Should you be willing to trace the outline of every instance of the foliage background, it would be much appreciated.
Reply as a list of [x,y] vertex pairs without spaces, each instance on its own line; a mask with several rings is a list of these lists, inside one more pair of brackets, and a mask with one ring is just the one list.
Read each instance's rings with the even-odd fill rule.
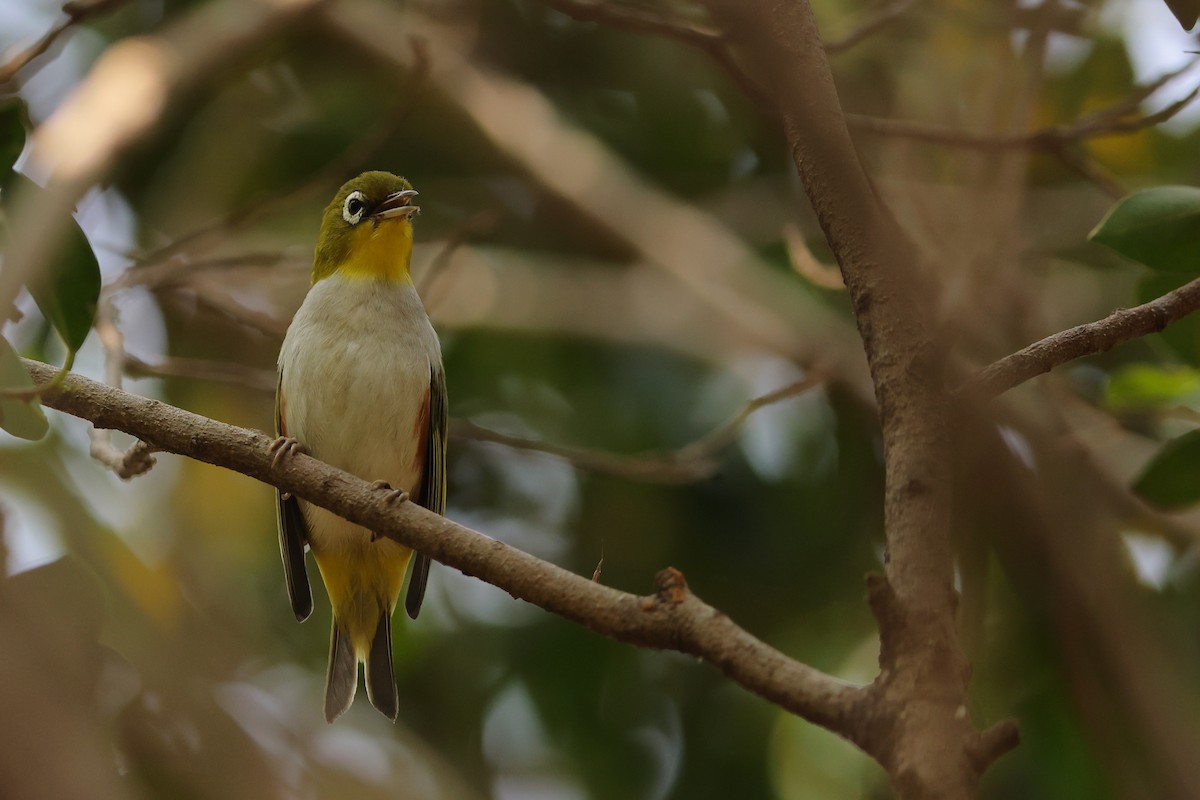
[[[78,219],[101,263],[110,305],[133,371],[126,388],[238,425],[271,430],[274,359],[288,319],[303,296],[320,209],[342,180],[367,167],[403,172],[422,191],[415,273],[443,338],[453,417],[521,437],[639,457],[682,447],[721,425],[751,398],[819,371],[820,387],[756,412],[702,480],[676,483],[592,473],[554,456],[459,436],[452,444],[448,516],[559,564],[628,591],[649,592],[654,571],[673,564],[703,598],[782,651],[854,682],[873,679],[878,646],[861,579],[882,563],[881,451],[861,358],[827,357],[856,347],[853,325],[777,126],[718,66],[684,44],[574,20],[535,1],[459,2],[407,6],[485,74],[521,82],[553,107],[557,117],[509,120],[527,143],[574,129],[630,175],[628,195],[606,199],[666,238],[692,229],[649,213],[666,210],[741,241],[788,301],[786,341],[759,335],[760,285],[714,253],[695,253],[684,281],[589,209],[590,163],[530,164],[477,117],[480,107],[428,76],[440,57],[399,75],[346,33],[301,25],[236,58],[173,102],[156,135],[80,206]],[[52,436],[33,445],[0,435],[5,609],[0,610],[0,674],[31,692],[5,695],[0,713],[0,787],[33,787],[50,751],[57,768],[88,775],[100,797],[886,798],[886,775],[855,748],[749,695],[690,659],[614,644],[447,569],[435,568],[423,616],[396,632],[401,718],[392,728],[362,699],[333,727],[320,720],[329,608],[297,626],[288,612],[277,555],[272,490],[241,476],[167,456],[146,476],[125,484],[89,458],[86,425],[54,414]],[[1148,723],[1197,736],[1194,687],[1178,698],[1174,719],[1146,722],[1140,683],[1198,669],[1194,520],[1129,503],[1098,511],[1123,561],[1111,592],[1128,614],[1084,620],[1111,633],[1090,634],[1062,608],[1063,589],[995,509],[993,485],[968,481],[960,489],[967,637],[975,664],[973,713],[982,724],[1016,715],[1024,742],[985,776],[984,797],[1156,797],[1170,760],[1154,752]],[[976,367],[1049,333],[1161,292],[1171,282],[1085,242],[1119,187],[1195,182],[1200,151],[1190,108],[1162,127],[1066,144],[1077,163],[1041,148],[960,148],[859,131],[859,144],[880,188],[929,259],[939,317],[958,357]],[[1161,5],[1112,1],[1078,6],[912,2],[898,19],[833,61],[843,105],[852,112],[1000,134],[1071,121],[1130,96],[1136,86],[1184,63],[1194,45]],[[1163,441],[1195,427],[1200,381],[1195,321],[1067,369],[1018,401],[1085,452],[1095,471],[1082,477],[1041,462],[1019,420],[1003,430],[1011,450],[1029,461],[1031,478],[1081,499],[1122,494]],[[48,118],[113,42],[173,25],[206,3],[131,1],[84,21],[11,83],[35,126]],[[23,0],[0,8],[0,48],[29,42],[56,20],[55,3]],[[61,346],[28,297],[4,335],[26,354],[61,363]],[[833,41],[878,9],[830,0],[815,6],[824,32]],[[1133,645],[1129,624],[1153,642],[1147,661],[1090,658],[1088,635]],[[103,377],[104,347],[93,332],[76,368]],[[1161,109],[1196,79],[1185,74],[1143,104]],[[715,282],[750,303],[739,314],[704,293]],[[400,52],[419,64],[407,40],[417,31],[388,29]],[[580,187],[578,197],[546,185],[546,172]],[[42,666],[26,675],[13,645]],[[1076,567],[1087,581],[1095,559],[1082,552]],[[209,3],[208,14],[235,13],[236,4]],[[215,234],[181,239],[217,220]]]

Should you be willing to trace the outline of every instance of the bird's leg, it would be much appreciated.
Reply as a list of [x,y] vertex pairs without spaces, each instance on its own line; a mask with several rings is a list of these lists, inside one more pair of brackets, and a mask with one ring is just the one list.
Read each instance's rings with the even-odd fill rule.
[[278,468],[282,464],[284,460],[298,453],[307,453],[306,448],[295,438],[284,436],[279,436],[269,445],[268,450],[273,456],[272,464],[274,468]]

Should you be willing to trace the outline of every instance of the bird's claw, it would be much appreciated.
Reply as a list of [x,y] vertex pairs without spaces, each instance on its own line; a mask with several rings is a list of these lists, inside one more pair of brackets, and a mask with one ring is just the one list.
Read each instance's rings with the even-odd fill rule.
[[382,490],[388,493],[384,499],[390,504],[395,505],[409,501],[410,495],[406,490],[392,487],[386,480],[377,480],[372,482],[371,487],[376,490]]
[[273,455],[272,464],[274,468],[278,468],[285,459],[289,458],[298,453],[307,453],[306,448],[297,439],[285,436],[280,436],[274,440],[268,448],[269,452]]

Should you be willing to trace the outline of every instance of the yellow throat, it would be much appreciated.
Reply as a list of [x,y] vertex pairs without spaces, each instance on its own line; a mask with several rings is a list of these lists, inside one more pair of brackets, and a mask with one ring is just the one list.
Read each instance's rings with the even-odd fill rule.
[[407,220],[389,220],[378,223],[364,222],[350,232],[346,258],[334,271],[348,277],[395,281],[411,281],[410,268],[413,235],[412,224]]

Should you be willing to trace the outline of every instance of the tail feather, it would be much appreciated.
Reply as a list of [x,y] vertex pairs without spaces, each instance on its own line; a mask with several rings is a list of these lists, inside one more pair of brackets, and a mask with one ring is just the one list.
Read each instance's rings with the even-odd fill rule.
[[351,641],[335,620],[332,626],[324,709],[327,722],[331,723],[349,708],[356,693],[358,678],[358,664]]
[[390,613],[386,609],[382,609],[366,662],[365,674],[368,697],[375,708],[388,718],[394,721],[398,715],[398,694],[393,669]]

